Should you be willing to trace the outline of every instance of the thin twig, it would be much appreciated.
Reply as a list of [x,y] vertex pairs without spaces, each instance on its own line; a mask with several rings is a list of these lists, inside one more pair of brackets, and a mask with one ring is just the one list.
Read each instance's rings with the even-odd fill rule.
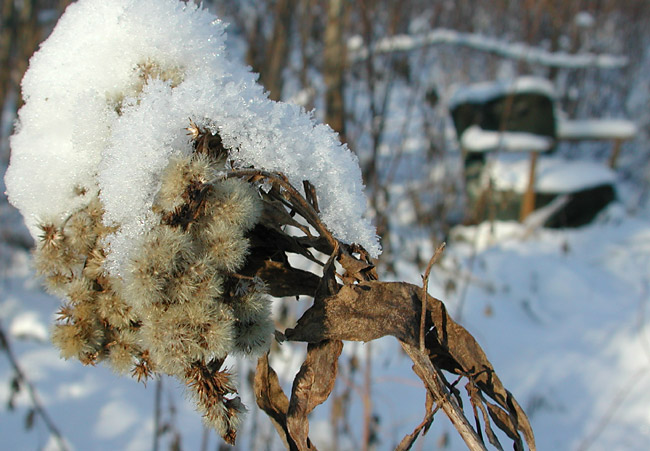
[[160,420],[161,414],[162,383],[162,378],[163,377],[159,376],[156,381],[155,387],[154,404],[154,415],[153,438],[153,442],[152,451],[158,451],[159,447],[159,443],[161,428]]
[[337,245],[338,241],[321,221],[318,214],[313,207],[293,186],[283,174],[253,169],[244,169],[232,171],[227,173],[226,177],[230,178],[235,177],[252,177],[257,176],[266,178],[276,183],[286,190],[291,199],[295,202],[292,204],[305,220],[316,229],[320,236],[326,239],[333,249]]
[[38,397],[35,389],[33,385],[27,378],[24,372],[20,366],[11,348],[8,337],[5,333],[0,320],[0,349],[4,351],[21,385],[25,387],[31,400],[34,411],[43,421],[59,447],[62,451],[68,451],[69,447],[66,445],[65,441],[60,432],[47,412]]
[[372,354],[371,350],[372,342],[366,344],[366,352],[364,370],[364,384],[362,393],[363,409],[362,451],[367,451],[370,445],[372,410],[372,397],[371,390],[372,378],[371,374]]
[[425,351],[425,331],[426,309],[426,302],[428,290],[428,284],[429,276],[433,266],[440,257],[447,243],[443,242],[436,250],[434,254],[431,258],[428,264],[423,279],[422,304],[421,312],[420,325],[419,344],[421,353]]
[[[438,372],[433,366],[427,354],[420,351],[416,348],[404,342],[400,342],[404,350],[414,363],[414,370],[423,381],[437,404],[446,414],[464,441],[470,451],[486,451],[486,448],[482,441],[469,423],[460,407],[454,402],[444,385]],[[427,302],[425,297],[422,302]]]
[[471,281],[472,273],[478,253],[478,240],[480,232],[480,225],[476,225],[472,245],[472,250],[467,265],[467,277],[465,278],[463,286],[459,294],[455,317],[456,321],[461,322],[462,318],[463,310],[469,288]]

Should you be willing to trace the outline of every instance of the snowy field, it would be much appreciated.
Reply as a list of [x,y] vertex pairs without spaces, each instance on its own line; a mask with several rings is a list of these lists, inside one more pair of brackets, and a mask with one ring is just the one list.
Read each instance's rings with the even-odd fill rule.
[[[650,219],[647,213],[627,214],[621,204],[612,205],[595,224],[576,230],[528,230],[515,223],[484,224],[478,227],[455,229],[440,269],[434,269],[429,292],[445,300],[451,313],[479,340],[504,383],[520,401],[530,417],[540,450],[579,450],[645,449],[650,437],[650,332],[647,328],[650,321]],[[61,360],[46,339],[59,301],[43,293],[30,268],[29,253],[2,248],[2,281],[0,287],[0,317],[18,360],[65,438],[74,449],[117,449],[134,450],[151,448],[155,383],[151,381],[147,387],[112,373],[106,367],[86,368],[77,362]],[[378,449],[391,449],[420,419],[423,412],[423,390],[394,339],[387,338],[373,343],[373,397],[380,420]],[[43,424],[37,419],[31,431],[25,431],[25,419],[31,404],[24,389],[14,398],[15,410],[7,410],[12,372],[4,355],[0,362],[0,398],[3,404],[0,426],[4,449],[55,449]],[[177,382],[163,378],[162,416],[181,432],[183,449],[198,449],[203,433],[199,417],[184,399]],[[419,449],[430,449],[446,434],[451,450],[465,448],[441,413]],[[254,408],[249,394],[243,398],[251,408],[245,429],[255,422],[257,432],[274,437],[269,422]],[[328,450],[327,403],[312,426],[315,441]],[[275,363],[281,375],[290,376],[299,367],[301,347],[297,356],[287,351]],[[399,278],[416,283],[421,279],[418,270],[406,263],[399,265]],[[343,358],[362,353],[365,345],[346,344]],[[470,282],[461,311],[459,304],[464,284]],[[353,438],[338,444],[342,448],[355,449]],[[456,289],[450,289],[447,282],[455,272]],[[175,419],[170,418],[170,403],[175,407]],[[357,398],[352,407],[360,412],[360,402]],[[243,442],[253,445],[243,432]],[[9,207],[3,203],[4,219]],[[243,362],[241,372],[251,364]],[[217,443],[213,434],[208,442]]]

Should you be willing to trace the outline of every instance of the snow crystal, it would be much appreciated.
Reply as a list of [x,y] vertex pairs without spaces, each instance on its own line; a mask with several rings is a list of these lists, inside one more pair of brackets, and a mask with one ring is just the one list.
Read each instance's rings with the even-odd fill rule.
[[548,137],[522,132],[505,132],[487,131],[482,129],[478,126],[470,126],[462,135],[460,139],[461,146],[464,150],[472,152],[486,152],[496,150],[501,150],[511,152],[543,152],[549,150],[553,144],[553,140]]
[[252,73],[242,65],[229,59],[225,52],[225,28],[222,22],[195,5],[171,0],[81,0],[69,6],[49,38],[33,57],[22,84],[25,104],[20,111],[16,133],[11,137],[12,156],[5,180],[9,199],[22,213],[33,237],[37,237],[39,221],[62,221],[99,192],[106,210],[104,222],[120,227],[109,239],[109,270],[119,275],[130,249],[156,220],[150,212],[161,174],[171,156],[190,153],[191,144],[185,130],[190,120],[220,134],[224,143],[242,164],[285,174],[293,185],[302,191],[303,180],[310,180],[317,190],[322,219],[340,241],[362,244],[375,258],[381,252],[374,228],[365,217],[366,203],[358,160],[327,125],[317,125],[313,117],[298,106],[270,101]]
[[[535,191],[539,193],[548,193],[553,194],[574,192],[606,184],[613,184],[616,178],[614,172],[601,164],[587,161],[568,161],[562,158],[541,156],[538,160],[536,166]],[[504,154],[489,160],[487,176],[491,178],[496,190],[512,190],[519,193],[524,193],[528,185],[530,162],[528,158],[521,158],[521,155]]]

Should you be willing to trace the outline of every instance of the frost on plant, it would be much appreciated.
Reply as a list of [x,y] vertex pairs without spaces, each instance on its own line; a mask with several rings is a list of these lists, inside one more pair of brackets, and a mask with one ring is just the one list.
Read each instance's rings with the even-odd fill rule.
[[267,351],[274,330],[265,285],[259,278],[238,275],[250,252],[249,233],[262,217],[262,195],[250,181],[228,176],[229,167],[253,168],[284,173],[291,185],[301,187],[306,179],[319,194],[319,217],[341,242],[363,246],[375,257],[380,251],[374,229],[363,216],[366,205],[357,161],[326,125],[316,125],[312,117],[298,107],[270,101],[247,69],[227,59],[224,49],[224,26],[219,20],[194,5],[172,0],[80,0],[69,7],[50,37],[32,59],[22,84],[25,104],[20,111],[16,133],[11,137],[12,156],[5,180],[9,199],[22,213],[37,244],[34,263],[50,291],[63,299],[52,338],[64,357],[91,364],[104,360],[117,371],[145,380],[157,371],[184,379],[205,419],[232,443],[243,408],[230,373],[222,366],[227,354],[260,355]]

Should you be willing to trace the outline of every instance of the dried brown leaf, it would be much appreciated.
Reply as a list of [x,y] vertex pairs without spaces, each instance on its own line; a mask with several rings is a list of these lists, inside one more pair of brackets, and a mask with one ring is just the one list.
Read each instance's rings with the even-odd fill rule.
[[291,451],[299,450],[288,431],[287,424],[287,414],[289,407],[289,401],[281,388],[276,372],[269,366],[268,355],[264,355],[258,359],[254,380],[254,391],[258,407],[264,411],[268,416],[276,429],[286,448]]
[[[483,403],[483,399],[479,390],[470,382],[466,385],[466,389],[471,401],[477,425],[477,431],[480,431],[480,421],[477,414],[477,408],[481,411],[482,416],[485,427],[485,431],[488,437],[489,442],[499,450],[503,451],[503,448],[492,428],[490,423],[490,419],[487,411]],[[519,436],[516,441],[520,441]]]
[[328,340],[317,344],[309,344],[306,359],[294,380],[287,418],[288,430],[300,449],[316,450],[308,437],[309,428],[308,417],[314,408],[326,400],[329,396],[334,386],[337,374],[338,358],[344,345],[338,340]]
[[[422,294],[421,288],[408,283],[371,281],[345,286],[336,294],[327,298],[321,303],[315,303],[300,319],[294,329],[288,329],[285,333],[288,340],[316,343],[326,339],[334,339],[360,341],[370,341],[386,335],[393,335],[405,344],[418,347],[419,341],[419,329],[421,305],[420,298]],[[495,423],[514,440],[522,432],[530,448],[535,449],[533,432],[525,414],[514,398],[503,386],[485,354],[474,338],[461,326],[454,322],[441,301],[427,296],[426,344],[428,355],[435,367],[466,376],[486,395],[496,401],[501,408]]]

